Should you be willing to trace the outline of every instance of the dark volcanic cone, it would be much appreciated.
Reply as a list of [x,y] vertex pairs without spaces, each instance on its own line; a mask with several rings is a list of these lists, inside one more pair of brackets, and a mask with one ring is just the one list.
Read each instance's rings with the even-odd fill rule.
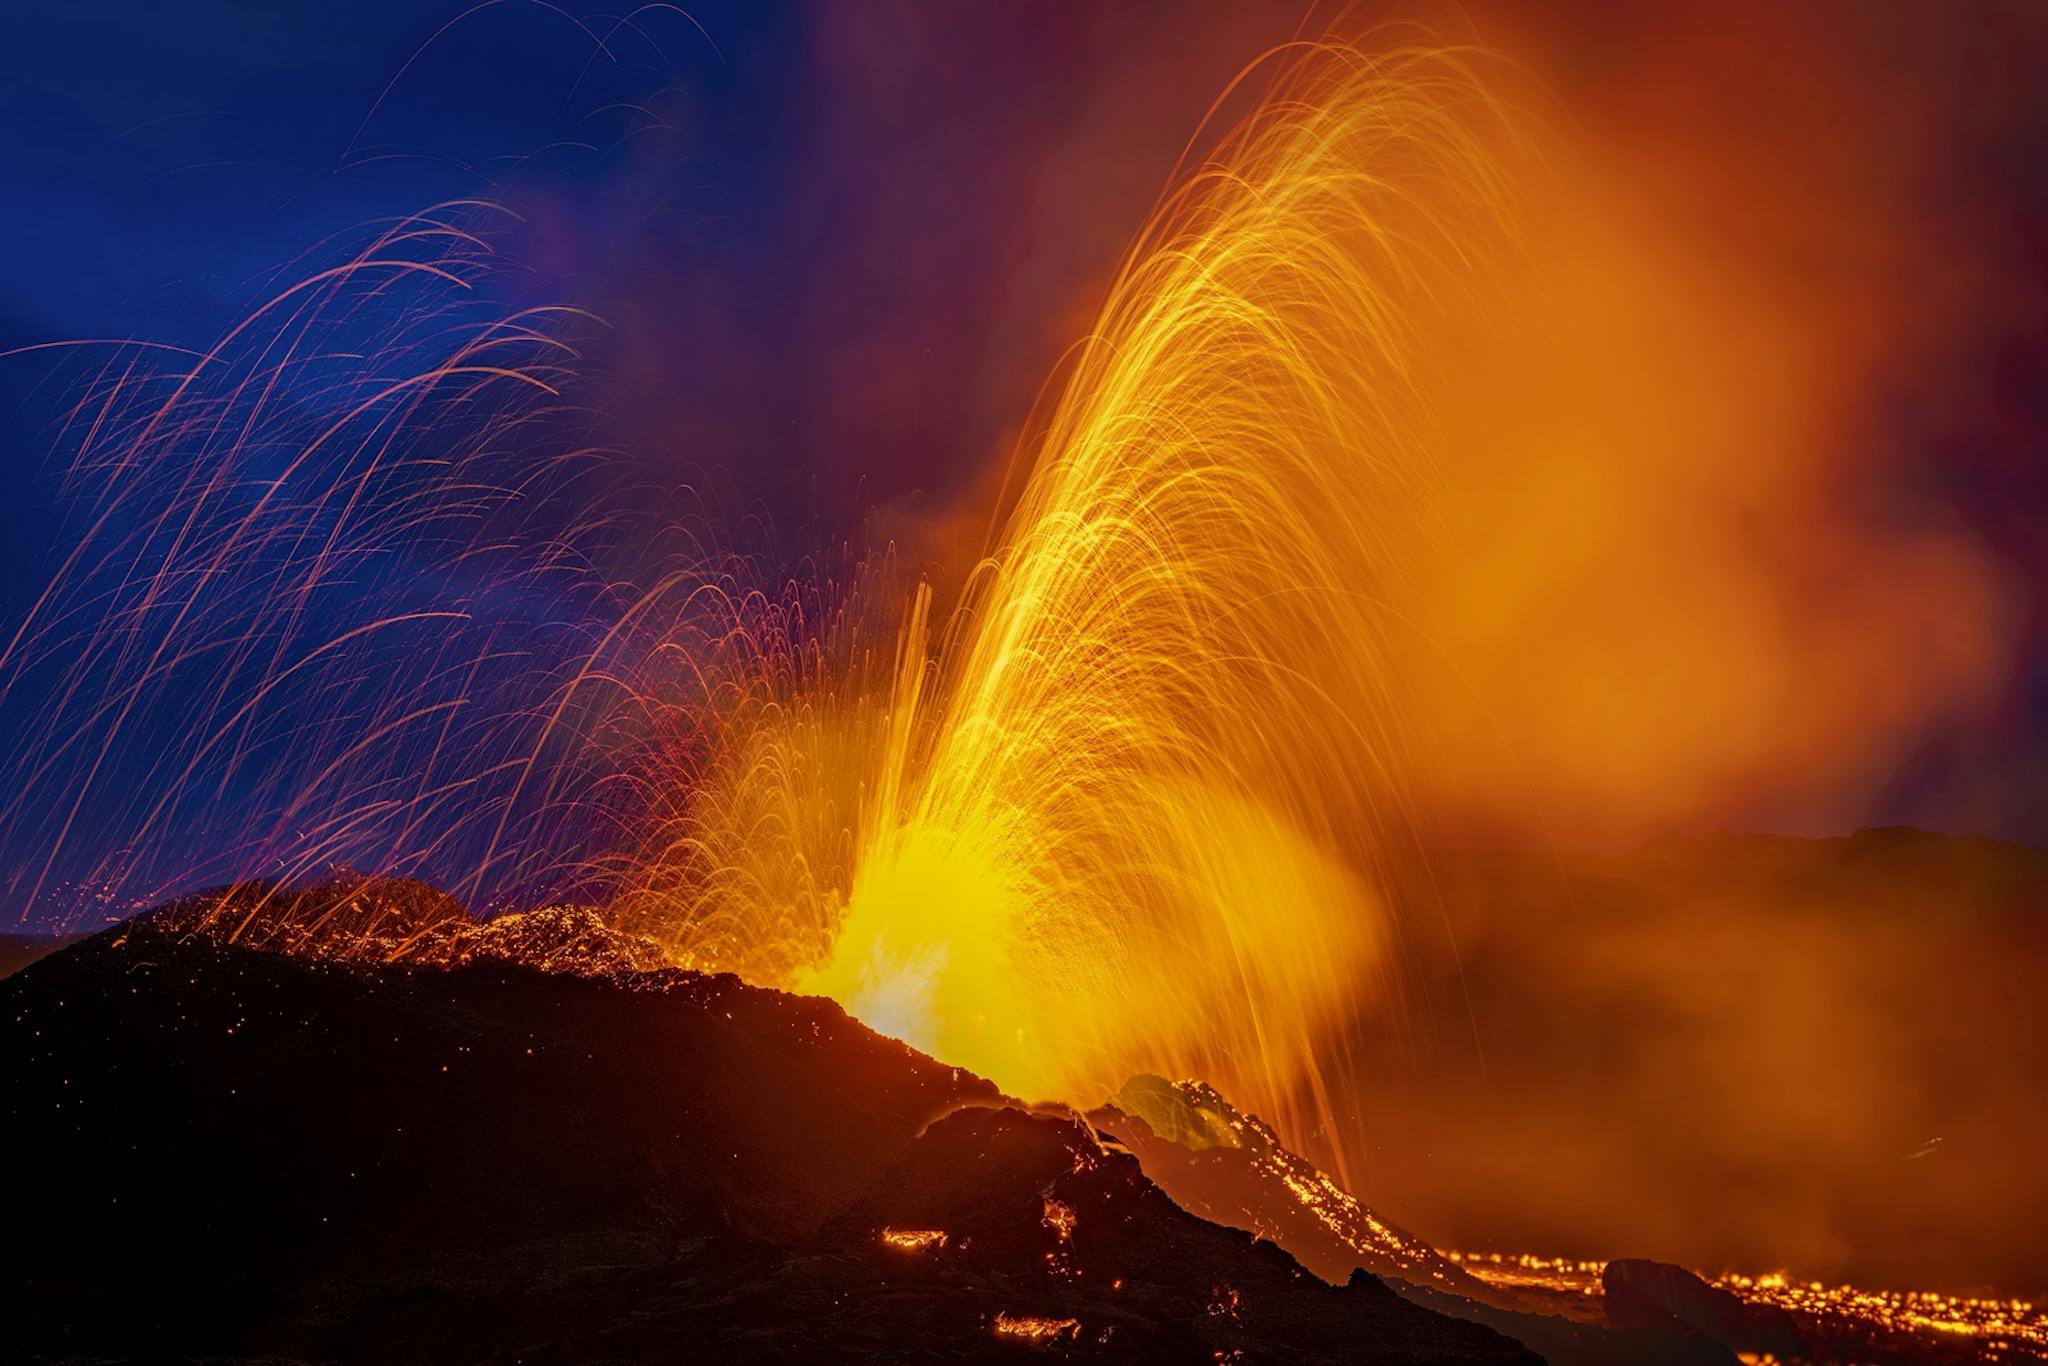
[[145,913],[129,923],[162,934],[193,936],[259,951],[337,962],[455,967],[484,960],[586,976],[661,970],[667,963],[658,946],[644,938],[620,932],[600,913],[587,907],[556,905],[475,921],[455,898],[419,881],[339,872],[309,886],[290,888],[266,881],[245,882],[194,895]]
[[128,925],[162,934],[193,935],[254,950],[337,961],[384,963],[423,949],[474,924],[460,902],[426,883],[407,879],[378,877],[343,870],[311,885],[296,888],[258,879],[192,895],[136,916]]
[[[609,971],[635,951],[570,910],[480,927],[418,885],[358,882],[294,893],[252,888],[145,916],[39,962],[4,982],[6,1125],[17,1183],[6,1247],[8,1301],[0,1357],[410,1361],[951,1361],[1041,1348],[1107,1360],[1186,1360],[1192,1347],[1272,1361],[1527,1362],[1535,1358],[1501,1337],[1409,1305],[1368,1279],[1341,1289],[1320,1284],[1278,1250],[1180,1212],[1125,1157],[1102,1154],[1081,1126],[1000,1109],[995,1087],[874,1034],[831,1005],[681,971]],[[925,1256],[882,1241],[882,1228],[942,1219],[949,1241]],[[587,975],[539,972],[501,959],[516,944]],[[1074,1210],[1064,1238],[1048,1200]]]
[[[1079,1349],[1098,1347],[1111,1360],[1377,1362],[1528,1360],[1490,1331],[1418,1311],[1372,1277],[1359,1273],[1345,1287],[1328,1286],[1271,1243],[1193,1217],[1167,1198],[1127,1152],[1104,1149],[1089,1128],[1076,1120],[977,1107],[936,1120],[832,1226],[829,1232],[885,1248],[885,1257],[951,1288],[943,1300],[947,1314],[1072,1325],[1057,1335]],[[916,1251],[891,1246],[889,1234],[940,1234]]]

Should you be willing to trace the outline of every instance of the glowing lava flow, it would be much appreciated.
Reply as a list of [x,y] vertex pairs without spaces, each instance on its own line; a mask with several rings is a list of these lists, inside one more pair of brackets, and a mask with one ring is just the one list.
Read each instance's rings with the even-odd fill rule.
[[682,958],[834,997],[876,1027],[1028,1095],[1095,1099],[1138,1070],[1201,1076],[1284,1124],[1330,1117],[1326,1085],[1384,960],[1390,929],[1373,878],[1379,852],[1408,837],[1403,781],[1420,760],[1393,653],[1409,549],[1431,530],[1426,366],[1414,323],[1469,295],[1507,238],[1498,113],[1454,54],[1413,52],[1380,58],[1323,45],[1287,50],[1240,81],[1235,97],[1266,81],[1252,112],[1170,191],[1130,253],[1048,416],[1006,526],[934,645],[927,646],[930,593],[916,593],[894,650],[880,693],[841,682],[770,707],[651,867],[683,859],[711,872],[662,933]]
[[[1874,1290],[1795,1279],[1781,1272],[1755,1276],[1726,1272],[1706,1279],[1748,1302],[1786,1311],[1816,1340],[1836,1339],[1841,1344],[1829,1359],[1860,1359],[1907,1349],[1916,1353],[1946,1348],[1939,1361],[2035,1360],[2048,1350],[2048,1315],[2030,1301],[1893,1290]],[[1533,1289],[1598,1304],[1604,1262],[1526,1254],[1452,1251],[1446,1256],[1489,1284],[1520,1290]]]

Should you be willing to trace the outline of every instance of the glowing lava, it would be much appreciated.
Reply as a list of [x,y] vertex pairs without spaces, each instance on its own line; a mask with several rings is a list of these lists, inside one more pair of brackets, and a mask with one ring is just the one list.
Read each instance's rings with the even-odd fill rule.
[[944,1248],[950,1237],[944,1230],[926,1229],[890,1229],[882,1230],[880,1237],[884,1245],[901,1251],[920,1252],[935,1248]]
[[1454,54],[1415,51],[1381,58],[1325,44],[1284,51],[1240,81],[1239,96],[1265,82],[1251,113],[1175,183],[1132,249],[1047,415],[1007,522],[932,645],[929,590],[913,595],[881,687],[859,686],[873,652],[850,656],[846,672],[770,704],[664,846],[698,867],[684,911],[656,896],[648,908],[680,958],[835,997],[872,1025],[1029,1096],[1093,1100],[1140,1070],[1206,1077],[1290,1127],[1331,1117],[1327,1089],[1392,932],[1373,874],[1381,851],[1409,840],[1406,779],[1425,759],[1390,643],[1402,633],[1403,567],[1431,527],[1430,414],[1419,375],[1429,362],[1410,322],[1477,291],[1488,259],[1507,239],[1497,111]]
[[992,1323],[993,1332],[998,1336],[1033,1343],[1046,1343],[1079,1337],[1080,1325],[1077,1319],[1026,1315],[1013,1315],[1006,1312],[999,1312]]
[[[1507,123],[1458,53],[1297,44],[1250,68],[1216,108],[1249,111],[1185,164],[1119,268],[1098,318],[1030,423],[985,556],[944,603],[885,557],[774,590],[704,527],[667,524],[617,577],[602,568],[646,526],[629,493],[593,502],[566,531],[543,525],[601,451],[533,456],[573,431],[573,309],[502,318],[457,297],[488,277],[487,209],[460,205],[377,232],[346,265],[276,294],[184,373],[130,379],[123,359],[81,408],[80,478],[118,470],[69,562],[0,659],[0,688],[43,686],[46,723],[26,729],[0,832],[48,851],[19,890],[32,905],[87,825],[121,831],[134,845],[93,871],[111,906],[264,868],[286,889],[345,862],[400,876],[443,869],[465,905],[537,887],[552,900],[606,903],[611,928],[668,961],[834,998],[870,1024],[1022,1095],[1092,1105],[1135,1074],[1204,1077],[1298,1141],[1322,1128],[1340,1181],[1352,1185],[1329,1079],[1349,1075],[1362,1015],[1401,970],[1378,867],[1415,839],[1409,793],[1431,756],[1398,655],[1413,646],[1406,576],[1435,537],[1432,448],[1436,321],[1495,297],[1488,278],[1513,247]],[[589,966],[589,928],[555,915],[507,934],[549,961]],[[102,761],[147,731],[152,781],[111,783]],[[346,917],[304,928],[389,956],[413,951]],[[87,645],[44,677],[40,642],[77,625]],[[209,833],[242,802],[232,841]]]
[[[1727,1272],[1706,1279],[1748,1302],[1785,1310],[1812,1336],[1845,1338],[1890,1351],[1921,1351],[1931,1341],[1963,1339],[1956,1345],[1963,1354],[1942,1360],[2032,1360],[2048,1349],[2048,1314],[2027,1300],[1950,1295],[1937,1292],[1874,1290],[1793,1278],[1781,1272],[1755,1276]],[[1604,1262],[1526,1254],[1452,1251],[1444,1254],[1487,1283],[1514,1289],[1535,1289],[1598,1303]]]

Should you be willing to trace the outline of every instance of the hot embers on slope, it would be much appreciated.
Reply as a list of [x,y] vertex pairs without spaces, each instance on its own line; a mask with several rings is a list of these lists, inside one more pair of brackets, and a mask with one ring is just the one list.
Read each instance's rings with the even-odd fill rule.
[[[973,1359],[1030,1346],[1102,1359],[1531,1364],[1537,1358],[1499,1334],[1413,1306],[1367,1275],[1328,1285],[1271,1244],[1188,1215],[1082,1121],[1015,1108],[988,1083],[873,1033],[833,1005],[679,970],[632,971],[632,944],[567,911],[473,926],[422,887],[356,879],[305,890],[240,889],[137,918],[33,965],[5,982],[7,1126],[21,1181],[7,1251],[6,1354],[23,1357],[460,1361],[514,1354],[526,1361]],[[535,971],[500,950],[531,939],[562,972]],[[399,952],[343,952],[375,937]]]

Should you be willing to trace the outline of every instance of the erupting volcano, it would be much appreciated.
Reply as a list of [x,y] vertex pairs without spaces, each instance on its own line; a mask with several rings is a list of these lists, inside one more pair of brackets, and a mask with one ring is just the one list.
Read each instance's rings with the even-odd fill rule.
[[1478,287],[1504,211],[1495,111],[1455,54],[1317,46],[1275,55],[1252,112],[1176,184],[1133,249],[1019,461],[1021,488],[942,629],[931,626],[931,590],[917,587],[874,687],[837,669],[783,672],[728,733],[678,819],[643,857],[652,885],[627,893],[632,918],[683,962],[838,1000],[866,1023],[1032,1097],[1086,1103],[1141,1070],[1210,1077],[1292,1127],[1332,1122],[1326,1067],[1343,1068],[1356,999],[1395,931],[1374,874],[1384,848],[1407,841],[1405,777],[1419,759],[1388,637],[1401,632],[1403,546],[1427,532],[1431,470],[1411,313]]
[[[1181,151],[1135,237],[1059,318],[1065,348],[1034,400],[1006,413],[999,457],[928,502],[866,494],[858,533],[722,494],[632,416],[657,381],[711,402],[718,379],[661,362],[640,238],[576,218],[572,185],[637,227],[670,225],[689,101],[631,84],[682,42],[726,61],[719,22],[659,6],[608,19],[537,5],[531,17],[576,37],[572,133],[509,165],[449,157],[483,187],[324,237],[213,339],[24,344],[6,362],[55,366],[63,509],[51,558],[0,649],[11,775],[0,832],[32,962],[5,980],[19,1235],[10,1241],[9,1341],[33,1359],[874,1361],[1038,1352],[1113,1360],[1671,1363],[2048,1360],[2048,1326],[2010,1279],[2041,1264],[2007,1222],[1982,1235],[2000,1267],[1950,1265],[1962,1295],[1837,1291],[1740,1259],[1808,1247],[1828,1271],[1893,1273],[1856,1230],[1905,1227],[1830,1189],[1806,1205],[1753,1182],[1782,1243],[1714,1210],[1711,1185],[1771,1164],[1699,1139],[1650,1152],[1659,1200],[1555,1116],[1610,1081],[1656,1115],[1785,1119],[1788,1153],[1862,1184],[1899,1179],[1865,1150],[1943,1163],[1895,1217],[1928,1229],[1990,1219],[1988,1183],[1952,1177],[1927,1104],[1898,1102],[1873,1049],[1943,1073],[1954,1042],[1933,1026],[1882,1039],[1898,961],[1980,985],[2005,1052],[2024,1066],[2048,1038],[2015,983],[2043,959],[2040,861],[2016,846],[1863,833],[1839,857],[1739,844],[1580,855],[1566,825],[1666,756],[1649,830],[1746,807],[1753,728],[1800,685],[1793,662],[1635,691],[1650,721],[1551,709],[1525,738],[1513,714],[1587,638],[1528,648],[1550,570],[1642,536],[1629,499],[1684,528],[1676,594],[1624,628],[1647,660],[1772,639],[1794,587],[1701,589],[1726,546],[1774,526],[1759,506],[1827,501],[1782,470],[1698,494],[1698,470],[1644,460],[1630,489],[1601,462],[1658,424],[1610,400],[1665,381],[1634,340],[1681,318],[1650,251],[1588,266],[1613,220],[1530,73],[1485,47],[1337,24],[1279,40],[1178,126]],[[1995,573],[1937,530],[1882,534],[1846,521],[1811,539],[1785,583],[1836,583],[1836,556],[1943,583],[1958,636],[1872,705],[1873,742],[1905,748],[2015,656]],[[1795,985],[1766,1004],[1877,1040],[1814,1046],[1836,1090],[1728,1069],[1728,1012],[1768,937]],[[392,131],[414,79],[494,15],[454,14],[374,94],[332,174],[413,157]],[[1998,1136],[2039,1108],[1983,1109],[1958,1086],[1938,1110],[1977,1171],[2039,1192],[2041,1167]],[[1599,1229],[1658,1262],[1535,1255],[1597,1191]],[[887,467],[852,435],[806,454],[791,485]],[[1456,1190],[1521,1191],[1492,1234]],[[1626,1213],[1678,1198],[1696,1239]],[[1869,772],[1814,740],[1810,778]],[[1687,1085],[1679,1100],[1642,1081],[1644,1053]],[[1797,972],[1858,945],[1839,982]],[[973,405],[918,395],[926,427]],[[1758,905],[1798,912],[1741,938]],[[1508,830],[1537,854],[1487,853]]]

